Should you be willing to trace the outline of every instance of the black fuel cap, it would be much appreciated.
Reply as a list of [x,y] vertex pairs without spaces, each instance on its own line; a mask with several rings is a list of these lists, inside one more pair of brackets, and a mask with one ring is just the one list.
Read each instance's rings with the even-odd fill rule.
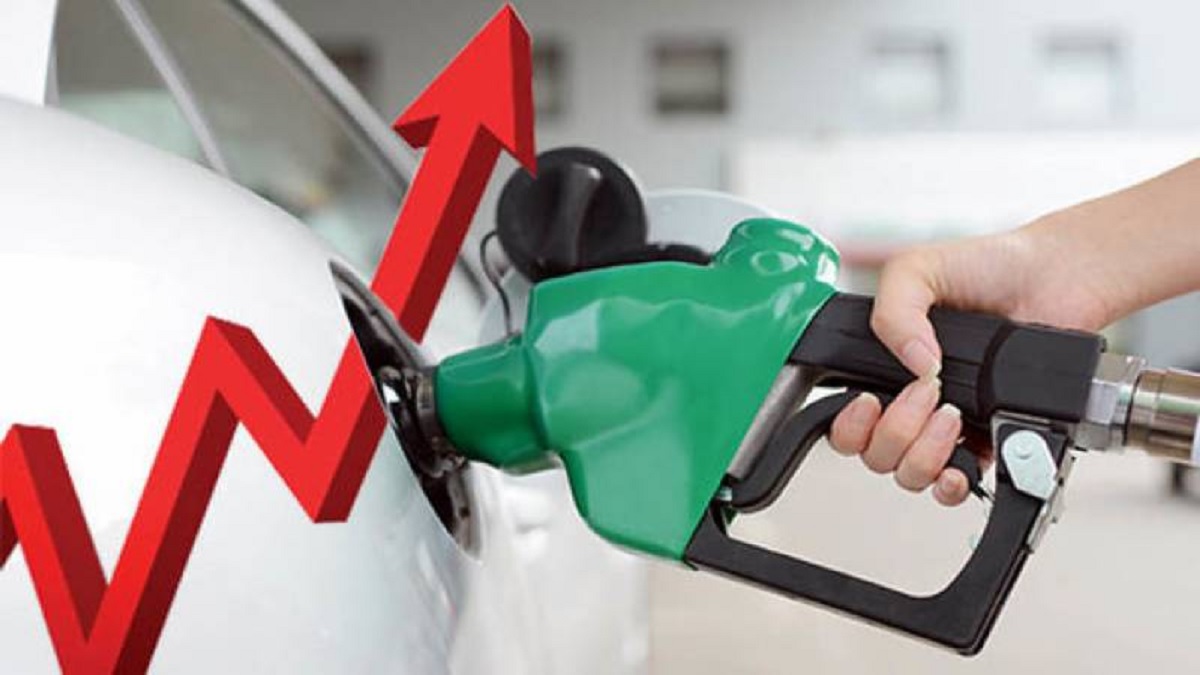
[[633,179],[626,170],[606,155],[588,148],[568,147],[547,151],[537,157],[537,178],[519,169],[507,180],[500,197],[497,215],[497,235],[512,264],[525,276],[534,282],[607,264],[645,246],[647,234],[646,216],[641,195]]

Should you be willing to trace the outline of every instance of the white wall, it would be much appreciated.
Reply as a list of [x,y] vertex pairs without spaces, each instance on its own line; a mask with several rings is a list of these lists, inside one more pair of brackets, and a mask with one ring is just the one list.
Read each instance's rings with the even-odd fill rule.
[[[518,0],[515,4],[535,36],[554,37],[568,46],[569,108],[562,121],[539,125],[541,147],[567,142],[588,143],[606,149],[632,165],[649,185],[722,186],[722,157],[740,139],[880,130],[866,107],[859,76],[873,39],[885,31],[927,31],[945,36],[950,48],[956,104],[939,128],[968,131],[1028,131],[1047,127],[1036,107],[1039,44],[1051,32],[1084,30],[1113,35],[1121,45],[1129,75],[1130,111],[1115,127],[1168,131],[1200,127],[1200,92],[1195,85],[1195,64],[1200,63],[1200,44],[1193,28],[1200,23],[1200,5],[1182,0],[1075,0],[1051,3],[1035,0],[949,2],[944,0],[745,0],[738,2],[707,0]],[[387,115],[395,114],[499,6],[497,0],[362,0],[342,2],[323,0],[282,0],[285,9],[324,42],[362,41],[376,48],[382,67],[372,98]],[[696,35],[726,36],[732,50],[734,110],[723,120],[661,120],[652,111],[647,70],[650,46],[656,35]]]

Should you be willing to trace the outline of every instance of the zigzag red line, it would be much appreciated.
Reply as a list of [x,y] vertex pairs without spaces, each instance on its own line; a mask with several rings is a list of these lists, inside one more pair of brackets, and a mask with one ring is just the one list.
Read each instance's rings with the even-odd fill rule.
[[0,447],[4,476],[0,505],[0,529],[0,563],[10,557],[19,536],[62,669],[67,672],[141,672],[146,671],[240,419],[313,521],[344,521],[365,476],[366,469],[385,422],[355,344],[346,347],[319,416],[313,417],[253,334],[244,327],[210,318],[204,327],[112,579],[106,583],[99,558],[53,430],[14,425]]

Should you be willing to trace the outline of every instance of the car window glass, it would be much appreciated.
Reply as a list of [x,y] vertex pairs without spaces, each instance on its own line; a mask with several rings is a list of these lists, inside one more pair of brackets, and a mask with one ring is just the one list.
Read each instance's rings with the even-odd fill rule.
[[144,9],[178,64],[209,124],[232,174],[232,178],[294,214],[324,236],[364,274],[372,272],[392,225],[403,189],[388,177],[346,128],[343,116],[315,86],[277,47],[247,22],[243,13],[221,2],[180,2],[176,0],[143,0]]
[[202,162],[200,146],[185,118],[149,60],[111,2],[92,0],[62,0],[59,5],[55,31],[55,87],[58,106],[79,115],[173,153]]
[[[372,275],[393,223],[405,185],[379,167],[376,152],[362,148],[347,126],[345,115],[243,10],[221,1],[142,0],[140,6],[178,70],[176,75],[200,109],[233,180],[289,211],[317,231],[365,277]],[[151,63],[111,0],[62,0],[57,31],[59,104],[104,125],[202,163],[201,146]],[[453,271],[424,342],[438,357],[475,344],[481,300],[480,282],[461,264]]]

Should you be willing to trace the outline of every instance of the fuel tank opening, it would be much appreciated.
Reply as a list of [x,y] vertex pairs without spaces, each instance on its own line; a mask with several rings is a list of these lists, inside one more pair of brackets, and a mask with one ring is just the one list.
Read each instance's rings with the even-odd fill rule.
[[396,437],[427,499],[444,527],[463,548],[471,549],[475,540],[468,476],[468,463],[454,449],[440,427],[434,410],[433,377],[434,367],[418,345],[400,327],[391,313],[349,268],[337,262],[331,262],[331,269],[348,318],[392,430]]

